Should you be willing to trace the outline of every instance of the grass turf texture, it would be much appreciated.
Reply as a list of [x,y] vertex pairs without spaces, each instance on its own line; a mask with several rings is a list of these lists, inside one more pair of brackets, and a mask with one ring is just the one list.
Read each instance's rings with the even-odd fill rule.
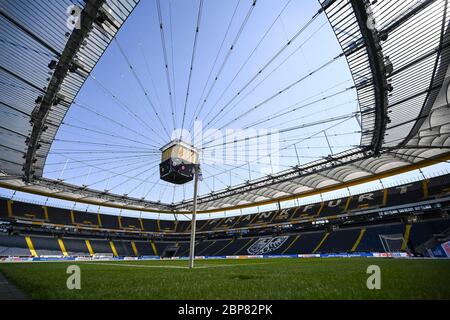
[[[188,261],[154,261],[92,262],[5,263],[0,264],[0,271],[13,283],[23,290],[33,299],[450,299],[450,260],[442,260],[359,259],[361,258],[341,259],[323,259],[206,260],[197,262],[198,269],[191,270],[183,268],[187,265]],[[81,290],[67,290],[66,285],[67,275],[66,270],[71,263],[81,267]],[[366,272],[368,265],[378,265],[381,269],[381,290],[367,290],[366,281],[369,276]]]

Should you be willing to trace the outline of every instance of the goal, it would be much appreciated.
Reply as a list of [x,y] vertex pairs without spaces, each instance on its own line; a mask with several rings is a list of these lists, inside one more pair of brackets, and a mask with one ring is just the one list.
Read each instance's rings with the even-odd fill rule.
[[385,252],[397,252],[401,251],[404,240],[403,235],[401,234],[395,234],[381,235],[380,233],[379,237],[382,245]]

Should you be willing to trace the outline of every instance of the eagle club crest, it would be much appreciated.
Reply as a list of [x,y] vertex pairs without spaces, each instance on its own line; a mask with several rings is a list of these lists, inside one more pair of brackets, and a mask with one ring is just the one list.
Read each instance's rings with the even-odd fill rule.
[[252,255],[259,255],[269,253],[281,247],[281,246],[288,238],[288,236],[278,236],[280,237],[266,238],[262,238],[258,240],[252,245],[247,249],[247,252]]

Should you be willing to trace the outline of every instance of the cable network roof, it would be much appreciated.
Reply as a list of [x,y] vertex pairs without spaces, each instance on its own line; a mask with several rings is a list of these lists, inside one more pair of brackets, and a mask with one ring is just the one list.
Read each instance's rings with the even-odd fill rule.
[[[0,84],[2,116],[0,122],[2,155],[0,159],[0,168],[10,175],[23,176],[30,180],[29,175],[42,176],[44,164],[52,142],[61,123],[69,107],[89,74],[124,21],[138,2],[132,0],[114,1],[77,1],[76,4],[83,9],[80,29],[72,33],[67,24],[69,16],[67,11],[74,1],[56,1],[2,1],[0,6],[1,45]],[[26,164],[22,157],[33,145],[31,133],[39,119],[39,112],[45,112],[45,116],[41,116],[44,128],[40,135],[33,159],[33,172],[23,172]],[[99,22],[100,12],[107,16],[106,21]],[[49,66],[50,61],[61,62],[50,70]],[[70,62],[65,64],[61,63],[67,56],[71,56]],[[50,92],[55,92],[50,101],[45,101]],[[72,66],[77,69],[68,72]]]
[[[368,1],[327,0],[321,3],[346,58],[352,75],[361,113],[360,121],[362,132],[361,143],[359,147],[265,177],[199,197],[199,212],[209,212],[276,202],[368,181],[449,159],[450,138],[450,111],[448,103],[448,70],[450,54],[449,49],[448,1],[401,1],[394,6],[388,1],[379,1],[372,4]],[[0,22],[2,30],[2,54],[0,64],[0,111],[2,115],[0,122],[1,140],[0,168],[3,173],[1,185],[20,190],[94,204],[157,212],[188,212],[192,204],[190,200],[172,204],[167,204],[113,194],[43,178],[42,171],[51,143],[62,120],[77,92],[118,29],[133,9],[137,1],[120,0],[96,3],[113,17],[114,23],[105,22],[103,31],[95,21],[86,43],[78,43],[81,47],[77,54],[78,71],[65,73],[61,84],[57,91],[59,98],[43,118],[45,128],[34,146],[29,122],[35,114],[36,99],[39,95],[46,96],[52,87],[53,75],[49,75],[48,62],[52,59],[61,61],[68,44],[65,22],[66,18],[59,2],[42,5],[31,0],[26,10],[20,10],[20,4],[14,1],[1,3]],[[42,18],[55,12],[59,13],[54,20]],[[87,1],[86,8],[98,1]]]

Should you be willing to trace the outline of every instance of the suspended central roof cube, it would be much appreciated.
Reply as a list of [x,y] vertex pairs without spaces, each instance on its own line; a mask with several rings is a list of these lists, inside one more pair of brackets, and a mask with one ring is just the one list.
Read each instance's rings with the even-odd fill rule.
[[195,165],[198,164],[199,157],[198,152],[193,146],[177,139],[172,141],[161,148],[160,178],[165,181],[176,184],[183,184],[193,180],[195,172]]

